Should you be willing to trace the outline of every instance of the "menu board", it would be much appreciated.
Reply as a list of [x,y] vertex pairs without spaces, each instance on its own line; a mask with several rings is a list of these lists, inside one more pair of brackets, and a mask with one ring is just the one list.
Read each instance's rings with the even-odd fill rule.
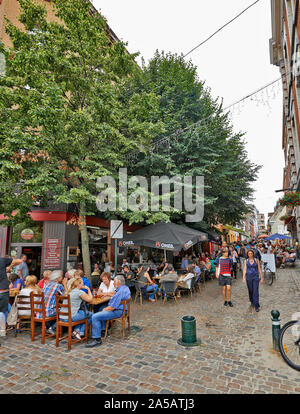
[[51,269],[53,270],[61,268],[60,263],[61,263],[60,259],[61,253],[60,255],[61,245],[61,239],[57,239],[47,238],[45,244],[44,265],[44,269]]

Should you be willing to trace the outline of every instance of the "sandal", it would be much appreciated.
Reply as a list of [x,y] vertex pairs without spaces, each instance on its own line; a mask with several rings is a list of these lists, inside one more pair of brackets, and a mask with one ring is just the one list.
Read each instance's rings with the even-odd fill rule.
[[81,340],[81,338],[80,333],[75,330],[74,330],[72,334],[73,339]]

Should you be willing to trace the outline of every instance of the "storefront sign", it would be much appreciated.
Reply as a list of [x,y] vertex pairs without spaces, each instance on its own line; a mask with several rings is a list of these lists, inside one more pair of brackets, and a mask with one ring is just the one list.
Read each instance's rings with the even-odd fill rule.
[[29,229],[25,229],[23,230],[22,230],[21,234],[21,238],[24,240],[29,240],[33,239],[34,235],[34,234],[33,230]]
[[123,222],[120,220],[111,220],[110,225],[111,238],[119,239],[123,238]]
[[59,269],[61,261],[60,258],[61,252],[60,254],[61,248],[61,239],[53,239],[47,238],[45,244],[44,264],[44,268],[47,269]]

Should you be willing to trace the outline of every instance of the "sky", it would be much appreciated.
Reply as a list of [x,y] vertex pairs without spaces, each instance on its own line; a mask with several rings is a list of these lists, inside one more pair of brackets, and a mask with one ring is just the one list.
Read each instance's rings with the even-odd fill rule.
[[[110,27],[121,40],[128,43],[127,48],[130,53],[140,52],[139,63],[142,56],[146,62],[153,57],[156,50],[181,54],[185,54],[204,40],[254,2],[254,0],[217,0],[208,2],[203,0],[150,0],[92,0],[93,4],[106,18]],[[197,66],[199,79],[205,81],[205,85],[210,88],[212,97],[222,99],[225,108],[280,77],[279,68],[270,63],[269,40],[272,36],[270,0],[261,0],[200,47],[185,58]],[[257,209],[267,217],[268,213],[274,211],[274,206],[281,193],[275,193],[275,190],[282,189],[284,161],[282,146],[282,86],[280,81],[231,109],[232,126],[235,132],[243,132],[249,159],[254,163],[262,166],[257,181],[253,183],[254,192],[254,203]]]

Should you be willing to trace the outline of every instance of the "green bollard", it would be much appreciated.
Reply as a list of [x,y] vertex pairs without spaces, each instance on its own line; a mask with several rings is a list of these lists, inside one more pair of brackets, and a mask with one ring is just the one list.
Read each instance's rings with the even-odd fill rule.
[[272,330],[273,348],[274,350],[279,351],[279,342],[280,324],[280,318],[279,320],[280,312],[277,310],[273,310],[271,311],[272,321]]
[[182,336],[182,338],[178,339],[177,343],[180,345],[185,346],[196,346],[201,344],[201,340],[197,340],[196,333],[196,320],[194,316],[183,316],[181,320]]

